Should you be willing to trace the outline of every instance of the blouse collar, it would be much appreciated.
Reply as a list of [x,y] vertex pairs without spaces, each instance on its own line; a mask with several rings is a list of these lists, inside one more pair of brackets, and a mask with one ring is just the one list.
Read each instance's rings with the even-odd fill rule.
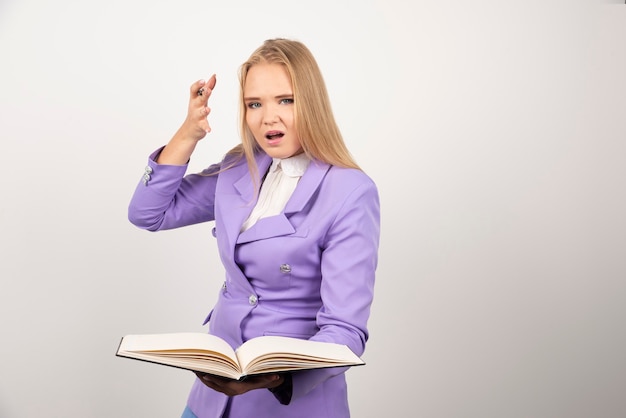
[[277,158],[273,158],[272,164],[270,168],[270,172],[274,172],[279,167],[281,168],[284,174],[290,177],[301,177],[306,170],[309,164],[310,160],[308,156],[303,152],[301,153],[287,158],[281,159]]

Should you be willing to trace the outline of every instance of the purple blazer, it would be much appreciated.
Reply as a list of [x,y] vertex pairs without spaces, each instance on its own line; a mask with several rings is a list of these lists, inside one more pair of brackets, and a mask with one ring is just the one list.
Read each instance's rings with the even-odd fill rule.
[[[378,193],[374,182],[361,170],[340,168],[316,161],[311,162],[281,214],[261,219],[249,229],[240,234],[240,228],[256,203],[254,185],[245,160],[216,175],[205,175],[218,171],[227,161],[211,166],[200,174],[185,175],[187,166],[160,165],[154,162],[159,150],[150,156],[143,179],[138,185],[129,206],[129,219],[134,225],[153,231],[169,229],[207,221],[216,221],[213,231],[225,271],[225,279],[214,308],[208,316],[209,332],[223,338],[235,348],[250,338],[263,335],[282,335],[348,345],[357,355],[363,354],[368,337],[367,324],[373,296],[379,239],[380,214]],[[210,389],[196,380],[188,400],[188,406],[199,418],[232,417],[349,417],[344,367],[293,373],[293,390],[290,405],[282,405],[269,390],[256,390],[231,398]],[[265,173],[272,161],[268,155],[260,154],[256,157],[259,173]]]

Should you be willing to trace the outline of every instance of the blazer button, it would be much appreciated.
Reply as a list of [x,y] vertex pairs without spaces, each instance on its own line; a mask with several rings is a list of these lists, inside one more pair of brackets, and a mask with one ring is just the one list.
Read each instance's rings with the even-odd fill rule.
[[151,178],[150,174],[154,173],[153,172],[153,170],[150,166],[146,166],[145,168],[144,175],[142,179],[144,185],[147,185]]
[[256,295],[250,295],[249,298],[249,304],[252,305],[256,305],[258,301],[258,299]]
[[280,267],[281,274],[282,273],[287,273],[291,272],[291,266],[288,264],[282,264]]

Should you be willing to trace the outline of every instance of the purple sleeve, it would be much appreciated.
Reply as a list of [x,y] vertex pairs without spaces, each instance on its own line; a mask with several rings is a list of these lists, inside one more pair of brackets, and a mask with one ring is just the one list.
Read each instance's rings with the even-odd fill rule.
[[128,219],[137,227],[153,231],[171,229],[202,222],[214,220],[214,211],[215,191],[218,175],[219,165],[213,165],[199,174],[192,174],[185,176],[188,165],[179,166],[158,164],[156,160],[162,148],[151,154],[142,177],[131,199],[128,210]]
[[[375,271],[377,266],[380,229],[380,207],[377,189],[373,183],[366,182],[348,195],[341,210],[326,235],[321,263],[322,273],[321,295],[323,304],[317,315],[317,323],[320,330],[311,340],[337,343],[346,345],[359,356],[363,354],[368,336],[367,324],[373,299],[375,276]],[[331,368],[294,373],[292,399],[296,399],[306,394],[320,383],[347,370],[347,368]]]

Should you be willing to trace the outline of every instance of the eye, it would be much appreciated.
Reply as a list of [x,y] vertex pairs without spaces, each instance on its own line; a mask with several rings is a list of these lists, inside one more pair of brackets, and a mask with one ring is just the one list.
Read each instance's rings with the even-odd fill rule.
[[260,103],[256,102],[249,102],[247,105],[248,108],[252,109],[256,109],[260,107],[261,105]]
[[292,98],[283,98],[285,99],[281,99],[279,103],[282,104],[292,104],[294,103],[294,99]]

